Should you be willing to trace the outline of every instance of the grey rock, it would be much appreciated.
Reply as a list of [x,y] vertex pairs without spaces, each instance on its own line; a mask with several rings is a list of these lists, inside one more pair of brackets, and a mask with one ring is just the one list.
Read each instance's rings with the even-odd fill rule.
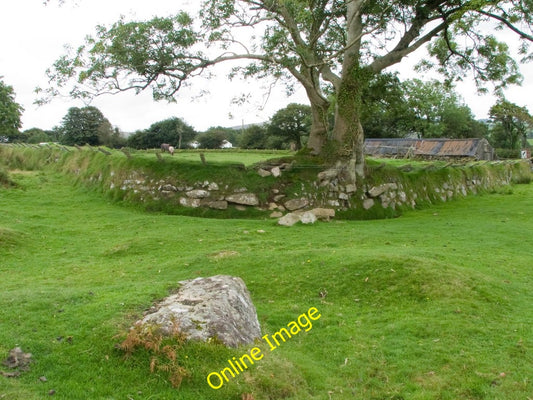
[[339,193],[339,199],[342,200],[348,200],[349,198],[349,196],[345,193]]
[[278,209],[278,205],[276,203],[272,202],[270,204],[269,202],[268,209],[269,211],[270,209],[270,211]]
[[299,198],[301,199],[296,199],[288,200],[288,201],[284,203],[285,208],[290,211],[292,211],[300,209],[305,207],[309,204],[308,200],[304,198]]
[[208,184],[207,189],[210,191],[218,191],[219,189],[219,185],[217,183],[213,182],[212,182]]
[[185,207],[197,208],[201,206],[201,200],[199,199],[195,199],[191,198],[181,197],[179,201],[180,205],[184,206]]
[[168,297],[156,306],[154,311],[146,315],[138,324],[145,325],[158,325],[166,335],[172,333],[174,320],[180,332],[184,334],[190,340],[208,341],[215,338],[227,346],[234,347],[253,344],[256,339],[261,338],[261,331],[255,308],[245,284],[241,278],[224,275],[218,275],[206,278],[198,278],[180,282],[180,287],[177,293]]
[[176,192],[177,190],[178,189],[174,186],[170,184],[167,184],[160,186],[159,190],[168,192],[172,191]]
[[263,169],[259,169],[258,172],[258,173],[261,177],[265,177],[273,175],[272,174],[271,172]]
[[200,199],[208,197],[210,194],[208,191],[200,189],[195,189],[197,190],[193,190],[186,192],[186,196],[192,199]]
[[329,206],[334,207],[340,207],[340,204],[338,200],[328,200],[327,203]]
[[299,215],[295,213],[289,213],[279,219],[278,221],[278,225],[287,226],[292,226],[298,222],[300,221],[300,215]]
[[331,209],[323,208],[316,208],[309,211],[315,215],[317,219],[321,220],[325,220],[327,221],[331,218],[335,218],[335,210]]
[[307,211],[300,215],[300,221],[304,224],[314,224],[317,220],[317,218],[314,213]]
[[370,198],[363,200],[363,208],[366,210],[368,210],[374,206],[374,200]]
[[237,193],[227,196],[226,197],[226,201],[230,202],[231,203],[242,205],[254,206],[259,205],[259,200],[257,196],[253,193]]
[[271,172],[274,177],[278,177],[281,176],[281,172],[280,168],[276,166],[277,167],[272,168],[271,171]]
[[368,194],[372,197],[377,197],[381,195],[387,191],[389,187],[387,184],[383,184],[381,185],[372,187],[368,192]]
[[320,172],[317,176],[320,181],[325,180],[330,180],[338,176],[338,171],[339,170],[331,168],[333,169],[330,169]]
[[405,203],[407,200],[407,196],[405,192],[402,191],[398,193],[398,195],[399,201]]
[[282,212],[278,211],[275,211],[270,214],[270,218],[279,218],[283,216]]
[[355,184],[348,184],[345,189],[346,191],[346,193],[352,193],[356,192],[357,188]]
[[207,203],[207,205],[209,208],[221,210],[225,210],[228,208],[228,204],[227,201],[221,200],[219,201],[214,201]]

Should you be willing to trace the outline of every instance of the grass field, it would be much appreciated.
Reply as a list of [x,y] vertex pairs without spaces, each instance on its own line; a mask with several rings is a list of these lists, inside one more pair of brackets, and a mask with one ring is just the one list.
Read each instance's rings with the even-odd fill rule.
[[[178,162],[189,161],[200,162],[200,154],[203,154],[207,163],[225,164],[241,164],[248,166],[273,158],[278,158],[291,155],[295,153],[284,150],[247,150],[229,149],[227,150],[179,150],[172,156],[167,153],[163,154],[164,160]],[[137,157],[151,158],[156,156],[153,154],[159,150],[152,151],[135,151],[133,154]]]
[[[10,176],[18,185],[0,190],[0,359],[15,345],[33,354],[34,363],[18,378],[0,377],[0,399],[240,399],[245,392],[257,399],[533,399],[533,325],[531,252],[532,246],[533,185],[520,185],[498,193],[451,202],[389,220],[361,221],[336,221],[309,226],[279,227],[269,220],[214,220],[144,213],[134,208],[113,205],[96,193],[71,185],[67,178],[51,172],[12,172]],[[296,335],[247,371],[215,391],[206,384],[206,375],[223,368],[228,358],[241,355],[250,348],[228,350],[220,346],[188,343],[179,351],[178,362],[191,373],[176,390],[162,371],[150,372],[150,355],[142,350],[127,358],[115,347],[127,329],[153,301],[166,295],[180,280],[225,273],[242,277],[250,290],[264,333],[273,333],[313,306],[322,313],[309,332]]]

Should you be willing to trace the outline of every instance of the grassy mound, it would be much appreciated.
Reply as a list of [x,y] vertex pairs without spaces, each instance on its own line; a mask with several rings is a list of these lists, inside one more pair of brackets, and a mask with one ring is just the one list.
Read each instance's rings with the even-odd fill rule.
[[[24,240],[11,241],[14,247],[0,247],[0,292],[0,356],[17,346],[33,354],[34,364],[16,380],[0,377],[0,397],[19,399],[43,399],[53,389],[56,399],[150,398],[155,399],[241,399],[244,393],[257,399],[524,399],[532,394],[533,356],[530,250],[533,243],[529,236],[533,212],[533,187],[523,185],[489,196],[467,198],[387,220],[341,221],[284,229],[267,220],[219,220],[146,213],[116,205],[86,186],[72,186],[63,174],[49,172],[12,176],[25,190],[0,189],[2,227],[8,238],[15,232],[24,232]],[[302,332],[272,352],[264,349],[264,359],[217,390],[208,387],[206,376],[225,367],[229,358],[242,356],[249,348],[227,349],[215,344],[184,343],[176,353],[176,362],[187,371],[179,389],[174,389],[165,370],[150,367],[154,355],[142,349],[127,357],[118,347],[129,327],[154,301],[170,293],[180,280],[225,273],[242,277],[250,290],[264,333],[272,334],[313,306],[323,315],[309,332]]]

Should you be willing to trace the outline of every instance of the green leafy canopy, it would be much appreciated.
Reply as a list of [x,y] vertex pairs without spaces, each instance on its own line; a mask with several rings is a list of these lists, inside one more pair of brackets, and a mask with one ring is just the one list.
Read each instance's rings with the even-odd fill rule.
[[[272,78],[291,87],[295,82],[303,86],[309,98],[313,115],[309,145],[316,153],[330,139],[354,149],[362,145],[362,129],[357,129],[360,117],[358,111],[365,85],[375,76],[421,48],[428,46],[431,59],[422,63],[419,68],[437,68],[450,82],[472,74],[481,91],[494,82],[496,89],[521,82],[517,63],[511,55],[504,29],[519,37],[521,61],[530,61],[529,46],[533,39],[533,1],[517,0],[496,1],[420,0],[398,1],[366,0],[205,0],[198,7],[197,16],[181,11],[174,16],[160,17],[140,22],[129,22],[122,19],[109,27],[98,27],[95,36],[88,37],[84,45],[60,58],[48,72],[52,86],[44,92],[42,102],[68,88],[71,97],[89,98],[104,93],[117,93],[128,90],[140,91],[151,88],[154,98],[173,101],[179,90],[193,78],[206,72],[212,66],[225,62],[238,62],[231,75],[242,73],[245,77]],[[328,94],[332,91],[338,96],[338,110],[332,132],[325,117],[330,104]]]

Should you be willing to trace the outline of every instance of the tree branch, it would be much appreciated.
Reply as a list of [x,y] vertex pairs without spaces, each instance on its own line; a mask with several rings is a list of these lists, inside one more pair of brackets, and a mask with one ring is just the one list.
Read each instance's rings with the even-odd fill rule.
[[[377,74],[386,68],[399,62],[406,56],[410,54],[419,48],[424,44],[427,43],[445,29],[449,24],[445,21],[440,24],[432,30],[409,46],[407,41],[400,40],[400,43],[390,52],[386,55],[375,59],[370,65],[371,70]],[[406,35],[410,32],[409,30]]]
[[526,33],[515,26],[509,21],[503,17],[498,15],[487,12],[480,9],[481,10],[477,10],[477,12],[483,15],[487,16],[491,18],[499,21],[506,25],[507,27],[516,33],[524,39],[528,40],[532,42],[533,42],[533,36],[529,34]]

